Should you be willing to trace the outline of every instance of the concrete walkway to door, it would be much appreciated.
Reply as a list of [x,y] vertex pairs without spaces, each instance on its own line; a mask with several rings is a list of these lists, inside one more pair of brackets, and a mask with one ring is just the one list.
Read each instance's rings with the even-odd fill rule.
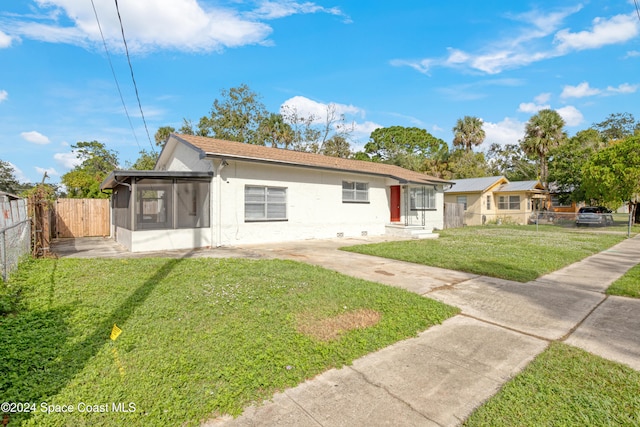
[[237,420],[224,417],[206,422],[207,426],[376,426],[384,425],[447,426],[460,425],[472,411],[499,390],[502,385],[520,371],[552,341],[559,340],[640,370],[640,300],[606,296],[603,292],[611,283],[640,261],[640,236],[625,241],[610,249],[528,283],[513,282],[340,251],[337,247],[363,242],[355,240],[309,241],[274,245],[255,245],[243,248],[263,257],[286,258],[323,266],[353,276],[401,287],[461,308],[461,314],[423,332],[418,337],[402,341],[356,360],[351,366],[328,371],[294,388],[286,390],[262,405],[250,407]]

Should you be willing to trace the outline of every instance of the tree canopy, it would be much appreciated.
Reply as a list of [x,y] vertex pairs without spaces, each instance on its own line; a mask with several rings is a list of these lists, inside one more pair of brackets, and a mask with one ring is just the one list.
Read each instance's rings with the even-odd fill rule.
[[583,176],[583,184],[587,198],[607,204],[617,204],[634,201],[640,192],[640,136],[634,136],[614,143],[590,156],[582,168]]
[[566,134],[564,130],[565,121],[555,110],[547,109],[543,109],[529,119],[525,127],[525,134],[521,144],[522,149],[529,155],[534,155],[538,157],[539,172],[540,180],[544,187],[548,189],[548,163],[549,151],[566,140]]
[[606,119],[601,122],[592,124],[592,127],[600,132],[603,137],[607,140],[617,140],[622,139],[640,132],[640,122],[637,122],[632,114],[628,113],[614,113],[609,115]]
[[467,151],[471,151],[473,146],[478,146],[485,140],[485,132],[483,129],[483,123],[481,119],[473,116],[465,116],[461,119],[458,119],[456,124],[452,129],[454,134],[453,145],[456,147],[462,148]]
[[215,99],[209,116],[202,117],[198,125],[198,134],[204,136],[210,136],[221,139],[253,144],[260,144],[257,134],[260,124],[267,115],[267,110],[260,100],[260,96],[245,84],[221,91],[221,99]]
[[379,128],[371,132],[370,141],[365,145],[364,150],[366,154],[370,155],[372,160],[393,164],[413,170],[419,170],[425,158],[435,158],[445,156],[448,151],[448,146],[446,142],[432,135],[424,129],[413,127],[391,126],[393,127]]
[[20,188],[20,185],[15,175],[15,171],[13,167],[9,162],[0,159],[0,190],[5,192],[14,194],[17,193]]
[[81,163],[73,169],[62,176],[61,181],[67,189],[67,196],[73,198],[107,198],[108,194],[102,193],[99,187],[104,178],[113,170],[118,168],[118,160],[117,153],[106,148],[104,144],[97,141],[79,142],[71,147],[76,154],[77,158],[81,160]]

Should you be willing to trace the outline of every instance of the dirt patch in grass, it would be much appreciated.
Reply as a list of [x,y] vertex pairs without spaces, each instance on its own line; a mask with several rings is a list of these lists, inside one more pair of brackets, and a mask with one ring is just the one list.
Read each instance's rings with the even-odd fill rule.
[[343,334],[349,331],[357,329],[364,329],[376,325],[379,321],[381,317],[380,313],[374,310],[368,309],[359,309],[350,311],[331,317],[318,319],[311,313],[303,313],[298,315],[296,321],[296,328],[298,332],[306,335],[320,341],[327,342],[337,339]]

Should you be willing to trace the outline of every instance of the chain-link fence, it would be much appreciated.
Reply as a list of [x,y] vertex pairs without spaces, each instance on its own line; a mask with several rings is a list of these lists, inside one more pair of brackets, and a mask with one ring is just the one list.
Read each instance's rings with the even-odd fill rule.
[[0,218],[0,258],[2,279],[6,281],[9,275],[17,266],[20,259],[26,256],[30,253],[31,222],[27,215],[27,207],[26,200],[21,199],[8,202],[0,202],[2,209],[2,215]]

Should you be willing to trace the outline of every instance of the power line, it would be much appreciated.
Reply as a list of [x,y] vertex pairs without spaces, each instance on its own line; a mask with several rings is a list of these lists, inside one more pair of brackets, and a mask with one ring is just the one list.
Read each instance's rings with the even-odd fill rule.
[[640,9],[638,5],[638,1],[636,0],[634,0],[634,2],[636,10],[639,20],[640,20]]
[[103,44],[107,57],[115,82],[122,104],[129,123],[135,140],[138,147],[140,151],[142,150],[129,114],[122,93],[113,65],[103,32],[101,26],[97,12],[95,7],[94,0],[91,0],[92,5],[94,13],[100,33],[103,43]]
[[151,149],[152,153],[155,153],[155,150],[151,140],[148,128],[141,104],[138,90],[130,57],[123,26],[120,13],[118,4],[118,0],[115,0],[115,4],[120,25],[123,41],[132,79],[139,108],[146,132]]

